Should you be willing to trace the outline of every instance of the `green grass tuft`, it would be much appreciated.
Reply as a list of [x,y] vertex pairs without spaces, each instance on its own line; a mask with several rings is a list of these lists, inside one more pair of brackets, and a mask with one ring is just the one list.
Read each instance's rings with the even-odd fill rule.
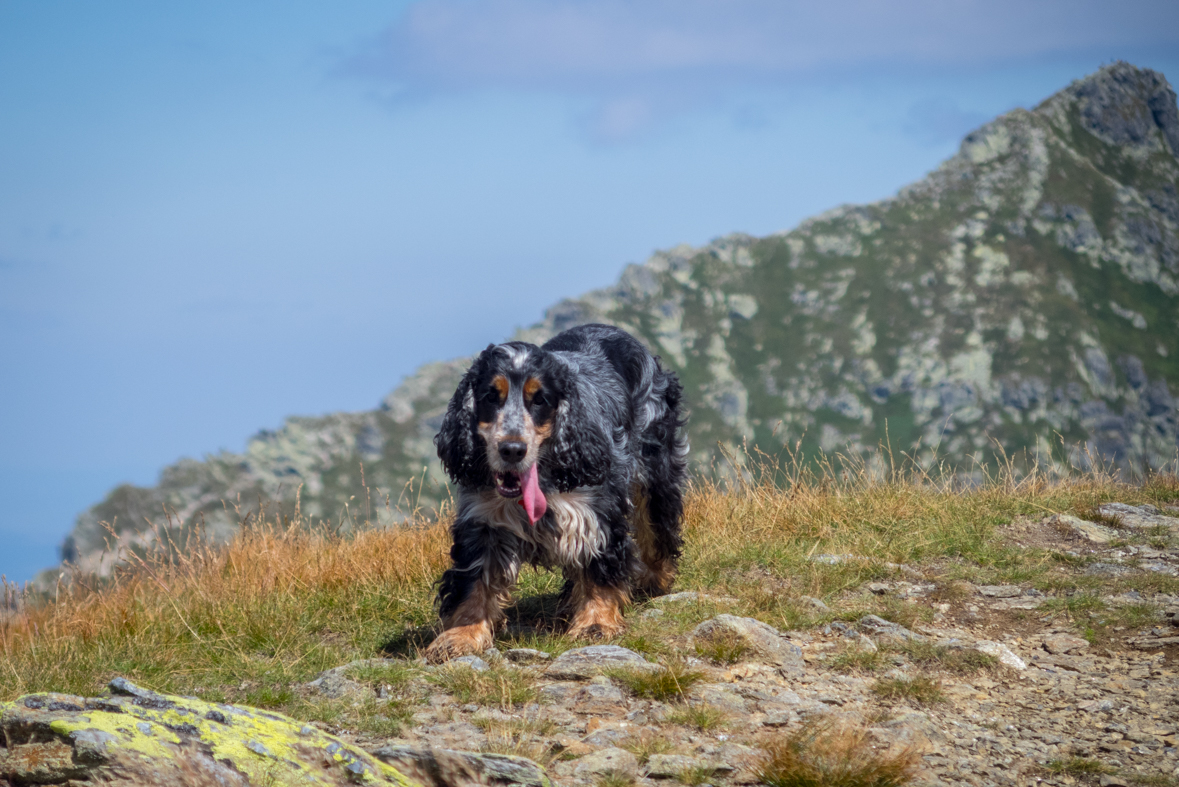
[[610,670],[606,674],[624,687],[635,696],[664,702],[681,700],[691,687],[703,679],[703,672],[689,668],[686,663],[679,659],[671,659],[660,670],[634,670],[624,669]]
[[524,670],[503,666],[494,666],[484,671],[477,671],[464,664],[460,665],[443,665],[428,677],[443,691],[454,696],[458,703],[496,706],[505,709],[538,700],[539,692],[533,677]]
[[690,727],[694,728],[702,732],[706,732],[722,728],[728,720],[728,714],[722,710],[713,706],[701,703],[680,705],[667,715],[666,719],[668,723]]
[[912,678],[880,678],[872,687],[872,692],[882,699],[889,700],[908,699],[922,705],[930,705],[943,702],[945,697],[942,691],[940,682],[927,676],[919,675]]

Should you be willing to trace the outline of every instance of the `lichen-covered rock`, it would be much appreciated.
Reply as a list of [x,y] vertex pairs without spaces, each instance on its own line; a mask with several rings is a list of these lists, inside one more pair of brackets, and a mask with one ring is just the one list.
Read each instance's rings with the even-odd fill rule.
[[94,698],[49,693],[27,695],[0,705],[0,730],[7,745],[0,749],[0,778],[16,784],[61,784],[71,780],[115,780],[136,785],[219,784],[231,787],[253,784],[292,785],[336,785],[361,784],[410,786],[416,783],[388,764],[313,727],[278,714],[242,706],[225,705],[147,691],[121,678],[111,682],[109,696]]

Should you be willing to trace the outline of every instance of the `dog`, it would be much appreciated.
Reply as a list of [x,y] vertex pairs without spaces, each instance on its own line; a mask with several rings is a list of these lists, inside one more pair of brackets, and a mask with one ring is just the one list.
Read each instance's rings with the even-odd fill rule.
[[487,346],[464,375],[451,399],[435,441],[442,464],[457,487],[457,507],[452,529],[451,566],[439,580],[437,603],[444,630],[427,648],[426,658],[434,663],[490,649],[522,564],[561,568],[566,579],[557,612],[568,622],[567,634],[579,638],[611,638],[623,630],[623,608],[634,591],[654,596],[666,593],[674,580],[682,546],[681,525],[688,453],[680,381],[634,337],[613,326],[590,324],[564,331],[541,346],[516,341]]

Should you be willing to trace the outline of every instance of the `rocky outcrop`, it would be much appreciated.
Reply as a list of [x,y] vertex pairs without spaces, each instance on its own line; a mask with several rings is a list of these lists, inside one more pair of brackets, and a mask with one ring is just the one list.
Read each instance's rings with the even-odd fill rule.
[[[865,206],[842,206],[769,238],[729,235],[700,248],[677,246],[625,270],[616,285],[558,303],[516,337],[539,343],[573,324],[609,322],[632,332],[680,373],[691,409],[691,458],[699,470],[724,472],[721,451],[740,461],[745,442],[770,454],[833,452],[869,458],[881,443],[928,466],[942,459],[965,468],[1000,449],[1018,461],[1086,466],[1095,460],[1131,471],[1165,467],[1179,451],[1179,115],[1173,90],[1161,74],[1118,62],[1080,80],[1032,110],[1017,109],[968,134],[956,156],[891,199]],[[62,555],[88,572],[104,573],[128,550],[148,548],[160,538],[146,522],[170,528],[173,543],[191,535],[225,539],[253,509],[235,509],[234,501],[272,500],[285,511],[345,528],[392,524],[416,506],[430,508],[446,497],[445,480],[431,440],[468,358],[420,368],[371,412],[291,419],[278,430],[259,433],[242,454],[223,454],[166,468],[155,488],[121,487],[80,517]]]
[[521,757],[387,746],[371,754],[317,728],[271,712],[241,706],[207,703],[197,699],[154,693],[118,677],[110,683],[108,696],[89,698],[50,693],[27,695],[0,705],[0,784],[72,784],[90,782],[143,785],[216,785],[232,787],[251,785],[397,785],[401,787],[454,787],[471,784],[550,786],[542,768]]

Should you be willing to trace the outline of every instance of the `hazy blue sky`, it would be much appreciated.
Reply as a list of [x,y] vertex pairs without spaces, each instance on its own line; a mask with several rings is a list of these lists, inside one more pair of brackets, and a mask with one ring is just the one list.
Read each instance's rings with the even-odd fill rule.
[[256,0],[191,3],[0,0],[0,571],[20,582],[51,562],[75,515],[118,482],[153,483],[160,467],[181,457],[242,448],[249,435],[290,415],[370,408],[420,362],[468,353],[533,321],[556,299],[610,283],[625,264],[681,242],[699,244],[731,231],[768,234],[839,203],[877,200],[922,175],[955,150],[959,136],[987,118],[1017,106],[1029,106],[1114,58],[1179,75],[1179,2],[858,1],[821,3],[780,0],[438,0],[333,3]]

